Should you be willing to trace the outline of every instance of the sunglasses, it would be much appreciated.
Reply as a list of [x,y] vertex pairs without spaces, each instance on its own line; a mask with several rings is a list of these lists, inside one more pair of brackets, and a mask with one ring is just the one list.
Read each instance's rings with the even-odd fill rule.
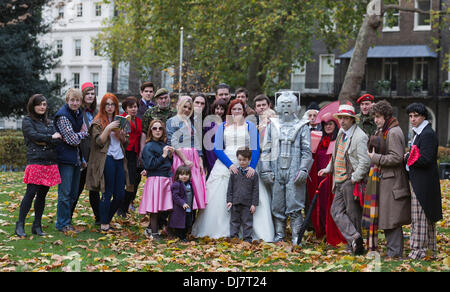
[[163,127],[152,127],[151,129],[155,131],[158,130],[159,131],[163,131]]

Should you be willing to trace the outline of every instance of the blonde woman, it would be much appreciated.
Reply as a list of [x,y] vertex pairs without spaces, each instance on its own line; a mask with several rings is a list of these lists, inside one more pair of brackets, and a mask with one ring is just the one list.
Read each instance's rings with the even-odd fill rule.
[[167,120],[166,128],[167,130],[168,145],[174,147],[175,151],[172,167],[172,173],[174,173],[179,166],[183,164],[188,166],[191,168],[192,178],[192,183],[194,194],[193,209],[205,209],[207,201],[206,188],[206,178],[202,160],[201,157],[203,155],[201,145],[202,133],[195,130],[192,119],[193,119],[193,102],[190,96],[181,96],[177,104],[177,115]]

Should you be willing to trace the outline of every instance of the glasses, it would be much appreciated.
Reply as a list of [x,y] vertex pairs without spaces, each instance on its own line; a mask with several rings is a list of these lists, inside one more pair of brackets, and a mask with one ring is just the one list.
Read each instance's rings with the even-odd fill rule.
[[115,104],[113,103],[106,103],[105,107],[112,106],[110,107],[115,107]]
[[152,127],[151,129],[154,131],[163,131],[163,127]]

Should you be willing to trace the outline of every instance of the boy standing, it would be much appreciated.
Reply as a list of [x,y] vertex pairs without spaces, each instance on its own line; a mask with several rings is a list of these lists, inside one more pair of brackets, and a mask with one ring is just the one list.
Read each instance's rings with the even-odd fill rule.
[[238,174],[231,174],[229,181],[227,193],[227,208],[231,209],[230,232],[230,238],[238,237],[240,227],[243,226],[243,239],[248,242],[252,242],[253,224],[253,214],[255,213],[259,200],[259,192],[258,177],[257,173],[250,177],[247,176],[247,172],[252,153],[251,152],[247,146],[245,149],[239,149],[236,153],[239,163]]

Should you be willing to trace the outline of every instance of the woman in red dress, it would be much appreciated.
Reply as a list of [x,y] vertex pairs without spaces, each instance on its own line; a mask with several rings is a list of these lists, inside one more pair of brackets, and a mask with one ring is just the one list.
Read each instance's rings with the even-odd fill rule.
[[26,218],[34,199],[35,218],[32,227],[32,233],[40,236],[44,236],[41,225],[41,220],[45,206],[45,199],[50,187],[57,185],[61,182],[60,175],[57,164],[56,141],[61,140],[61,135],[56,130],[53,124],[47,119],[47,99],[41,94],[34,94],[30,99],[27,105],[28,114],[24,119],[22,125],[22,129],[27,149],[27,164],[24,175],[23,182],[27,185],[27,189],[23,199],[20,205],[19,217],[16,225],[15,234],[21,237],[26,237],[24,227]]
[[332,192],[332,176],[330,175],[318,177],[318,170],[325,168],[328,164],[332,154],[339,127],[339,122],[333,117],[331,113],[326,113],[321,117],[322,133],[321,139],[316,149],[313,149],[313,156],[314,162],[311,168],[307,184],[308,198],[311,202],[317,189],[317,188],[322,180],[327,179],[328,181],[322,184],[321,189],[320,187],[316,205],[312,214],[312,222],[317,238],[321,238],[325,235],[328,244],[335,246],[341,243],[346,243],[346,241],[339,231],[332,218],[330,213],[330,209],[334,196]]

